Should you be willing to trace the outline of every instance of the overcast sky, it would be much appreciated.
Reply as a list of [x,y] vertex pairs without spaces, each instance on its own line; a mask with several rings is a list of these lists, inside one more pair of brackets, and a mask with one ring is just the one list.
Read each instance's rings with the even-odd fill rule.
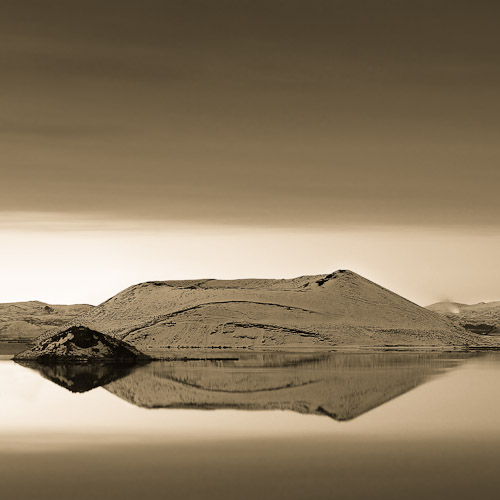
[[[301,242],[312,229],[326,239],[356,231],[367,235],[365,241],[351,240],[369,251],[375,228],[391,231],[394,260],[408,252],[397,232],[419,234],[430,248],[440,230],[465,240],[470,260],[462,263],[483,277],[474,285],[465,282],[458,288],[452,271],[431,252],[414,249],[414,266],[405,266],[409,284],[425,266],[450,287],[441,293],[478,301],[482,283],[484,296],[500,298],[500,273],[494,259],[500,231],[500,31],[498,27],[500,4],[488,1],[289,0],[133,1],[3,0],[0,4],[0,170],[0,239],[11,258],[20,242],[12,236],[12,227],[31,245],[41,244],[41,234],[66,230],[66,244],[85,228],[99,231],[85,240],[96,245],[111,233],[155,225],[147,244],[172,232],[172,224],[183,234],[197,234],[204,226],[213,236],[212,244],[220,245],[220,230],[253,229],[265,239],[269,254],[282,245],[291,230]],[[249,269],[241,264],[241,274],[295,276],[316,267],[316,251],[313,247],[287,269],[277,269],[263,253]],[[158,263],[158,279],[192,272],[189,263],[162,269],[163,254],[148,252],[150,261]],[[371,275],[392,277],[394,271],[368,257],[359,261]],[[218,259],[206,263],[206,276],[224,276],[226,255],[222,246]],[[32,273],[26,299],[43,292],[43,277]],[[147,275],[123,271],[123,281]],[[332,248],[331,264],[346,261]],[[142,268],[140,255],[125,267]],[[0,299],[8,300],[9,284],[4,284]],[[434,298],[430,283],[421,300]],[[94,262],[96,284],[103,271]],[[86,256],[75,246],[74,253],[83,262]],[[102,298],[85,290],[82,297]],[[406,295],[421,293],[408,287]],[[333,270],[325,260],[325,273]]]

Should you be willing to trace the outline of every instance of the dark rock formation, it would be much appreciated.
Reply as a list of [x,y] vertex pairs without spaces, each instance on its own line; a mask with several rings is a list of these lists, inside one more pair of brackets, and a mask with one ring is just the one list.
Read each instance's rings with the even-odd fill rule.
[[73,326],[63,331],[42,340],[32,348],[17,355],[14,360],[34,360],[40,363],[52,363],[56,362],[73,363],[84,363],[93,362],[127,364],[133,364],[150,358],[125,342],[82,326]]

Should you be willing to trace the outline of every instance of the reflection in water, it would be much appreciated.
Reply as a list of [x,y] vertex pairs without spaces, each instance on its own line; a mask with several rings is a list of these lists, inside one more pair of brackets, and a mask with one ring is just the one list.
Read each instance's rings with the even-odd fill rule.
[[39,365],[35,363],[23,364],[37,370],[45,377],[73,392],[83,392],[99,386],[130,403],[143,408],[173,408],[271,410],[290,410],[301,413],[327,415],[337,420],[350,420],[422,384],[431,378],[461,363],[463,356],[433,353],[336,353],[317,357],[280,354],[247,356],[233,360],[155,362],[130,369],[108,365]]
[[44,377],[72,392],[77,393],[82,393],[110,383],[129,374],[132,368],[128,365],[113,365],[108,363],[76,364],[44,364],[31,361],[16,361],[22,366],[36,370]]
[[[246,355],[222,361],[160,362],[125,370],[107,365],[30,366],[69,391],[89,391],[84,394],[74,394],[9,361],[0,363],[0,471],[2,499],[43,500],[67,499],[146,500],[158,498],[208,500],[272,500],[284,498],[288,500],[373,499],[443,500],[496,499],[499,491],[500,441],[499,413],[500,361],[499,354],[340,353],[326,356]],[[202,409],[226,408],[230,411],[191,411],[191,407]],[[351,421],[337,423],[324,415]],[[239,411],[285,409],[293,411]],[[160,407],[181,409],[149,411]],[[355,418],[378,405],[376,410]],[[405,393],[388,404],[382,404]]]

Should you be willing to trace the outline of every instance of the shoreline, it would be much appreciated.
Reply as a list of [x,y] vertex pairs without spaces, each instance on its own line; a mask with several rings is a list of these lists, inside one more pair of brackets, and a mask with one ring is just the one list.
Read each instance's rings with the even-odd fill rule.
[[[403,353],[440,353],[461,354],[500,351],[500,346],[451,346],[447,345],[433,346],[383,345],[376,346],[356,345],[347,345],[338,347],[318,348],[291,347],[271,348],[246,348],[242,347],[234,348],[211,348],[195,347],[157,350],[147,354],[150,358],[144,362],[173,362],[178,361],[182,362],[201,361],[237,361],[243,358],[262,355],[305,356],[312,356],[317,355],[326,356],[338,354]],[[20,351],[15,346],[21,343],[0,341],[0,361],[12,360]],[[60,360],[51,362],[47,364],[98,364],[102,363],[113,364],[112,360],[100,360],[96,358],[88,360]],[[38,362],[35,358],[27,361]],[[220,354],[213,351],[224,350]]]

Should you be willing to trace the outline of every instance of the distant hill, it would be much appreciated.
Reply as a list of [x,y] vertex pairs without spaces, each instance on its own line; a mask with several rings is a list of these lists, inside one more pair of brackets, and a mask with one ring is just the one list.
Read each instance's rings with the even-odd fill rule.
[[27,341],[31,341],[35,338],[54,328],[62,326],[81,314],[90,310],[94,306],[86,305],[51,305],[37,301],[31,301],[29,302],[5,303],[0,303],[0,341],[14,341],[18,342]]
[[463,327],[468,330],[479,334],[500,336],[500,301],[486,303],[482,302],[477,304],[470,305],[454,302],[441,302],[430,305],[426,309],[439,313],[456,324]]
[[351,271],[340,270],[331,274],[275,280],[269,279],[161,281],[147,282],[130,287],[98,306],[72,320],[74,325],[81,325],[119,338],[144,351],[197,348],[328,348],[345,345],[382,346],[420,346],[475,345],[482,337],[466,332],[438,314],[417,305]]

